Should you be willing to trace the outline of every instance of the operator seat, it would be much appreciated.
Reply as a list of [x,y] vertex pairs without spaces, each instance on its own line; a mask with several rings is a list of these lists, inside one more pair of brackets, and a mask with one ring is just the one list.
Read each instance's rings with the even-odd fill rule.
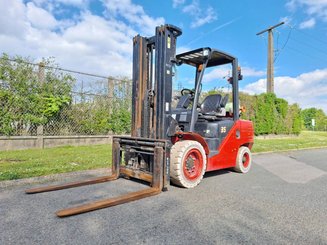
[[229,97],[229,96],[227,93],[222,99],[220,104],[220,108],[225,108],[226,105],[228,101]]
[[220,106],[222,97],[221,96],[220,94],[211,94],[213,95],[208,95],[203,101],[200,106],[200,112],[204,115],[211,115],[215,114]]
[[227,94],[223,97],[219,94],[212,94],[214,95],[209,95],[205,98],[200,106],[199,115],[199,119],[213,120],[217,120],[220,117],[226,116],[226,111],[224,107],[225,107],[228,101],[229,95]]
[[190,105],[191,100],[191,96],[190,94],[186,94],[182,96],[179,99],[178,103],[176,107],[176,109],[184,109],[188,108],[189,104]]

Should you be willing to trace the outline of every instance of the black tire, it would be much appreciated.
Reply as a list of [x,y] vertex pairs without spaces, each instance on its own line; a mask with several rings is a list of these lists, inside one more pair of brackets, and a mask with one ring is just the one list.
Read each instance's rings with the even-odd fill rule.
[[248,173],[252,165],[252,156],[251,152],[249,148],[244,146],[241,146],[238,151],[236,162],[236,166],[234,168],[235,171],[241,173]]
[[190,140],[176,142],[171,149],[171,154],[170,173],[171,181],[175,184],[182,187],[188,188],[192,188],[198,185],[201,181],[205,172],[206,168],[206,155],[202,145],[198,142]]

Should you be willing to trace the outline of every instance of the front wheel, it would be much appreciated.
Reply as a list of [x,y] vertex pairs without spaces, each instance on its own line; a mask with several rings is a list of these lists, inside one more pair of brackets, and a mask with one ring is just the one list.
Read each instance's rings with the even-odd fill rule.
[[234,168],[235,171],[238,172],[242,173],[246,173],[250,170],[252,163],[252,156],[251,152],[249,148],[244,146],[241,146],[238,151],[236,162],[236,166]]
[[202,146],[199,142],[190,140],[176,142],[171,149],[171,154],[170,173],[171,181],[175,184],[187,188],[192,188],[198,185],[201,181],[205,172],[206,168],[206,157],[205,152]]

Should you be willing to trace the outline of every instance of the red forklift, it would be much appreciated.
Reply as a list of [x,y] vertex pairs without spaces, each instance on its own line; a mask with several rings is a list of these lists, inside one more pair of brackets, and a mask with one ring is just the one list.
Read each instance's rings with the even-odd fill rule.
[[[137,35],[133,40],[133,82],[132,105],[132,126],[131,137],[125,137],[117,136],[113,137],[112,175],[89,180],[59,185],[43,187],[25,190],[29,194],[51,191],[116,180],[120,177],[125,177],[129,179],[138,179],[150,183],[150,188],[116,197],[89,203],[79,206],[61,210],[56,213],[59,217],[65,217],[125,203],[158,194],[162,191],[168,189],[170,183],[186,188],[192,188],[198,185],[206,172],[222,169],[231,168],[238,172],[247,173],[251,166],[251,151],[254,141],[254,133],[252,121],[240,120],[238,81],[241,77],[237,59],[231,55],[218,50],[206,47],[176,55],[176,45],[177,37],[183,33],[178,27],[168,24],[157,27],[154,37],[144,37]],[[233,91],[229,94],[210,94],[200,101],[200,97],[204,73],[207,68],[220,66],[230,64],[232,72],[229,81]],[[187,65],[194,69],[194,85],[192,89],[185,88],[180,91],[177,105],[172,109],[172,104],[174,67]],[[227,101],[232,101],[232,110],[226,110]]]

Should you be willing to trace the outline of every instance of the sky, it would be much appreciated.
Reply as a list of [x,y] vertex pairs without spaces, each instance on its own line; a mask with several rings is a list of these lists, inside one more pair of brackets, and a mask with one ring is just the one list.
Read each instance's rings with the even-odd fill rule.
[[[132,38],[138,34],[149,37],[154,35],[155,27],[162,24],[172,24],[181,28],[184,32],[177,40],[177,54],[201,47],[210,47],[225,51],[238,58],[244,78],[240,83],[240,91],[252,94],[259,94],[266,91],[267,39],[267,32],[258,37],[257,33],[282,21],[286,23],[274,30],[275,70],[275,92],[277,96],[285,99],[292,103],[297,103],[303,108],[315,107],[323,109],[327,114],[327,0],[238,0],[156,0],[26,0],[0,0],[0,52],[13,56],[18,55],[39,61],[44,57],[54,57],[60,67],[107,76],[132,77]],[[223,67],[211,70],[204,76],[204,86],[213,87],[217,81],[228,75],[228,69]]]

